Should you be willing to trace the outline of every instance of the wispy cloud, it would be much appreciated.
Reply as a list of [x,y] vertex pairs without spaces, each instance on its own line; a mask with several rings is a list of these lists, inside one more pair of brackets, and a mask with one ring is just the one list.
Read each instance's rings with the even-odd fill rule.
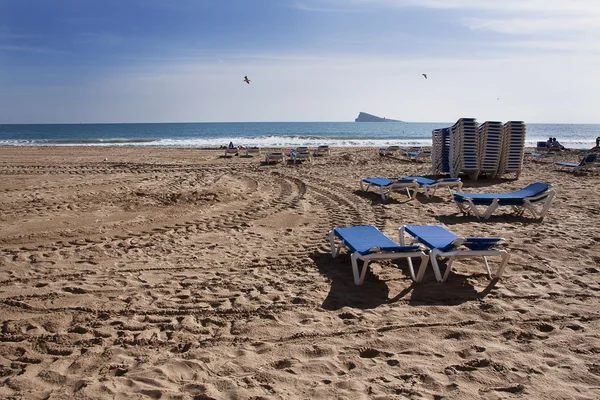
[[[600,0],[512,0],[493,1],[477,0],[342,0],[318,0],[317,4],[338,5],[343,4],[347,7],[370,8],[400,8],[444,10],[459,12],[460,17],[455,17],[455,23],[473,31],[487,32],[510,36],[508,43],[519,43],[514,40],[520,37],[526,42],[518,44],[519,47],[529,46],[533,48],[537,46],[549,50],[566,50],[597,51],[600,44]],[[553,46],[552,39],[557,41]],[[495,40],[501,40],[502,35]]]
[[7,51],[26,52],[42,54],[57,53],[59,53],[59,51],[48,48],[40,48],[24,46],[16,45],[0,45],[0,51]]

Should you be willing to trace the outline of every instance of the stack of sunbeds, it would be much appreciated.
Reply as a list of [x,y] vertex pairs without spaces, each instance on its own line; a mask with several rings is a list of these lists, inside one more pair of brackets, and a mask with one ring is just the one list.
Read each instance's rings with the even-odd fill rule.
[[431,158],[432,156],[432,172],[434,175],[438,175],[450,172],[449,161],[450,137],[450,128],[444,128],[440,129],[436,129],[432,131],[432,144],[433,142]]
[[466,174],[472,179],[477,179],[480,174],[486,174],[492,177],[513,173],[518,177],[522,169],[526,128],[522,121],[510,121],[504,124],[494,121],[487,121],[479,126],[475,118],[461,118],[450,128],[432,130],[432,173],[436,175],[447,173],[455,179],[462,173]]
[[512,173],[518,178],[522,169],[523,164],[524,148],[526,129],[525,123],[522,121],[510,121],[504,124],[503,135],[504,136],[500,163],[498,173],[499,176]]
[[467,173],[473,179],[477,179],[479,172],[479,145],[477,128],[478,126],[476,119],[472,118],[460,118],[450,129],[450,143],[449,156],[450,176],[454,178],[458,177],[460,173]]
[[493,179],[497,175],[500,164],[500,158],[502,153],[503,139],[503,126],[501,122],[493,121],[486,121],[478,127],[479,139],[479,173],[490,175]]

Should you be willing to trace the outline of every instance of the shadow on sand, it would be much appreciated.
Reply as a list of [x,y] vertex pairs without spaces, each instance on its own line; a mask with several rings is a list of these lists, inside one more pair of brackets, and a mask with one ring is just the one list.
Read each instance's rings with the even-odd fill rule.
[[[383,304],[397,302],[404,299],[410,306],[437,305],[457,305],[470,301],[482,299],[490,293],[495,287],[497,280],[491,280],[483,291],[478,292],[473,285],[469,283],[469,279],[487,278],[486,274],[472,274],[466,275],[458,274],[453,270],[445,283],[437,283],[430,266],[427,270],[423,282],[418,284],[411,281],[406,260],[396,260],[391,264],[402,271],[410,285],[399,293],[390,298],[388,283],[372,273],[370,267],[367,271],[363,285],[358,286],[354,284],[349,253],[344,253],[333,259],[330,253],[316,253],[310,256],[317,266],[321,274],[331,280],[330,290],[320,307],[327,310],[338,310],[344,307],[364,309],[373,309]],[[389,263],[385,262],[382,268],[390,268]],[[445,263],[441,262],[440,267],[445,269]]]

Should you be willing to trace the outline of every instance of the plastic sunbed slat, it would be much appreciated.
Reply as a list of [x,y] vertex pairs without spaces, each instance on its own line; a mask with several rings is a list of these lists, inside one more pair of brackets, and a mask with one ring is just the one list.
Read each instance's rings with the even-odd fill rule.
[[334,234],[343,241],[346,246],[353,252],[357,252],[362,255],[366,255],[377,251],[404,252],[418,251],[420,246],[400,246],[385,235],[375,227],[370,225],[366,226],[357,226],[345,228],[334,228]]

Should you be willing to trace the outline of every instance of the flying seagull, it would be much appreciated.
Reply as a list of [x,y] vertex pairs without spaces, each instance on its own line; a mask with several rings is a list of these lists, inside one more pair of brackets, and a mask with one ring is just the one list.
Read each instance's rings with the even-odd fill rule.
[[245,83],[250,84],[250,81],[248,77],[246,75],[244,78],[244,82],[247,82]]
[[423,75],[426,80],[427,78],[427,74],[423,73],[422,75]]

